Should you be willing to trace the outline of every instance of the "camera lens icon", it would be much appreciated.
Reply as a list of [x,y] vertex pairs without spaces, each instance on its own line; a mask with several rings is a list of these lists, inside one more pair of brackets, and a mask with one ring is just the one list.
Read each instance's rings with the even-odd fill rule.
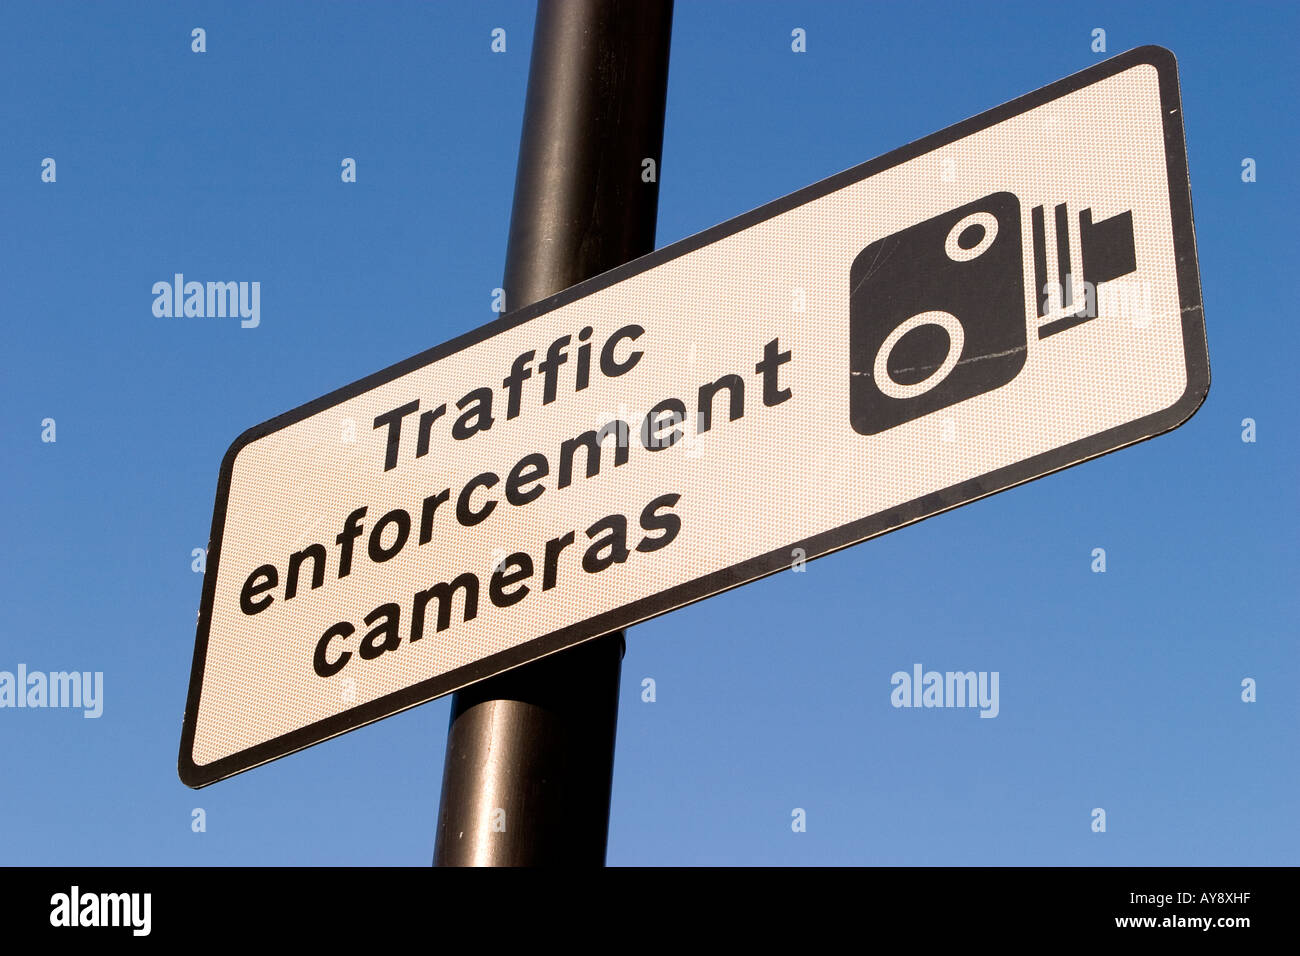
[[[943,311],[930,311],[913,316],[894,329],[886,338],[877,353],[873,368],[873,378],[880,391],[890,398],[901,399],[913,398],[923,394],[942,382],[956,366],[964,346],[964,330],[959,320],[951,314]],[[918,381],[904,384],[895,380],[888,367],[888,361],[897,346],[906,335],[925,326],[935,326],[947,333],[948,341],[943,362]]]
[[908,228],[871,244],[856,257],[850,269],[850,408],[852,428],[860,434],[872,435],[1006,384],[1020,372],[1026,359],[1026,327],[1019,201],[1013,193],[999,192]]

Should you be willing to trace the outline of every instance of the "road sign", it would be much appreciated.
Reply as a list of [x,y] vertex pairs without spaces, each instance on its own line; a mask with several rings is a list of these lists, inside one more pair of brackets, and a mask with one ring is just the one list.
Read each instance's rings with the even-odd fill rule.
[[202,786],[546,655],[967,502],[1176,428],[1201,405],[1209,380],[1175,60],[1167,50],[1145,46],[599,276],[251,429],[236,440],[222,462],[179,762],[183,782]]

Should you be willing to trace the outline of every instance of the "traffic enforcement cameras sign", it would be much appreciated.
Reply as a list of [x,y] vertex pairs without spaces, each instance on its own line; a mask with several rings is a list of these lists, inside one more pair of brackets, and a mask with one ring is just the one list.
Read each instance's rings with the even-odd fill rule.
[[1205,398],[1209,377],[1175,62],[1170,52],[1149,46],[1126,54],[618,268],[249,430],[230,447],[221,467],[180,756],[181,780],[200,787],[522,664],[953,507],[1151,437],[1182,424]]

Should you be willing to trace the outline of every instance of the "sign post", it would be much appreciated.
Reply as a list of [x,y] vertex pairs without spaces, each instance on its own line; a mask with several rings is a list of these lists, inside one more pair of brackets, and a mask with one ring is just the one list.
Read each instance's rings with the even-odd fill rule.
[[[672,16],[672,0],[644,4],[614,0],[540,0],[535,29],[504,280],[508,308],[529,305],[653,250]],[[604,865],[624,638],[619,631],[474,685],[453,696],[434,857],[434,865]]]
[[[489,324],[256,427],[237,438],[222,462],[180,755],[181,780],[198,788],[360,726],[624,629],[635,623],[1019,484],[1176,429],[1200,407],[1210,383],[1177,76],[1174,55],[1158,47],[1135,49],[753,211],[573,285]],[[615,249],[603,217],[558,227],[578,211],[560,187],[525,183],[543,171],[521,165],[519,196],[555,198],[555,212],[517,211],[512,224],[508,276],[542,276],[524,257],[549,242]],[[599,269],[649,239],[620,238],[616,251],[582,253],[580,271],[527,281],[527,299]],[[484,790],[468,822],[501,804]],[[591,161],[581,149],[549,155],[559,164]],[[356,424],[357,442],[340,447],[343,425]],[[642,149],[634,138],[616,141],[628,157]],[[659,137],[642,132],[648,159]],[[631,29],[647,30],[641,5]]]

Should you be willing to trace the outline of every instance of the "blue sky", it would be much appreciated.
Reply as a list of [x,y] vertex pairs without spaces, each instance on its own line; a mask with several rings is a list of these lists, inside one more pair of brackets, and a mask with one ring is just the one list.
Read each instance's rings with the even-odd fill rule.
[[[631,629],[625,658],[608,859],[613,864],[1295,864],[1298,854],[1297,474],[1294,298],[1297,10],[1287,5],[679,3],[675,18],[657,239],[662,246],[1095,63],[1091,30],[1105,28],[1109,54],[1155,42],[1178,55],[1212,375],[1209,398],[1194,418],[1172,434],[948,513]],[[449,704],[444,698],[195,793],[179,783],[175,768],[202,577],[190,570],[191,550],[206,544],[220,456],[243,429],[486,322],[502,270],[533,19],[529,3],[7,4],[0,13],[0,240],[4,346],[0,359],[0,491],[6,506],[0,562],[0,669],[103,671],[105,713],[0,708],[0,864],[422,864],[430,860]],[[261,280],[263,324],[154,318],[150,287],[177,272]],[[889,675],[914,665],[1001,673],[1001,714],[891,708]],[[357,158],[357,184],[339,182],[343,156]],[[807,54],[789,51],[792,28],[807,30]],[[207,29],[207,53],[189,51],[193,27]],[[493,27],[507,30],[507,53],[488,50]],[[1091,832],[1091,808],[1107,809],[1107,833]],[[1094,547],[1107,549],[1107,573],[1090,572]],[[57,183],[40,182],[44,157],[57,160]],[[1257,160],[1258,181],[1242,183],[1242,158]],[[1258,681],[1257,703],[1239,699],[1245,677]],[[807,833],[791,832],[794,807],[807,810]],[[57,442],[41,442],[42,419],[56,419]],[[641,702],[642,678],[656,679],[657,701]],[[191,831],[193,808],[206,810],[207,832]],[[1257,421],[1257,442],[1240,440],[1245,417]]]

